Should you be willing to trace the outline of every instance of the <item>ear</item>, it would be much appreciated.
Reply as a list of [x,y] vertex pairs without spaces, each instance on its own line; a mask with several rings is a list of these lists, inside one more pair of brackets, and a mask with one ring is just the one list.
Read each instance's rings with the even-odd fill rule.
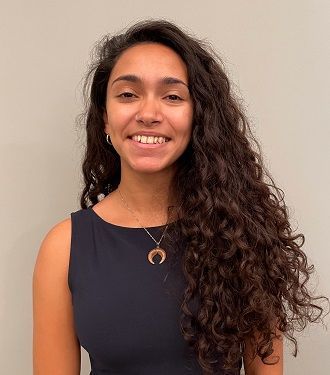
[[104,132],[107,133],[106,128],[109,124],[108,123],[108,118],[106,109],[105,108],[103,114],[104,128]]

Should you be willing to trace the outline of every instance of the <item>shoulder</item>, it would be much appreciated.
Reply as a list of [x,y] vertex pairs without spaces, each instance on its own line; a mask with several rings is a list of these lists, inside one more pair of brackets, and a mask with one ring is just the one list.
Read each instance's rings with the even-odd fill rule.
[[43,240],[43,242],[49,242],[62,243],[62,244],[66,243],[70,241],[71,233],[71,217],[67,218],[66,218],[55,224],[49,229],[45,236]]
[[56,254],[61,255],[70,247],[71,237],[71,218],[67,218],[57,223],[52,227],[49,230],[44,237],[41,244],[41,249],[47,249],[43,251],[50,253],[54,252]]
[[34,272],[35,276],[39,274],[48,273],[48,271],[60,273],[64,274],[67,270],[70,255],[71,233],[71,218],[66,218],[57,223],[50,228],[42,240],[38,253]]
[[35,311],[45,311],[45,304],[48,306],[63,306],[70,298],[70,291],[67,283],[70,254],[71,232],[71,219],[66,219],[59,222],[49,229],[42,241],[37,255],[33,273],[33,292]]

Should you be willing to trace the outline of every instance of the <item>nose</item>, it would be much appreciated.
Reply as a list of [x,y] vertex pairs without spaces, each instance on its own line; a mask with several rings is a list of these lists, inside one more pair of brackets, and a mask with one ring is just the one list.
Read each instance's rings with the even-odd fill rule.
[[142,100],[138,111],[135,117],[137,122],[141,122],[145,124],[151,124],[160,122],[163,120],[163,116],[161,112],[160,104],[157,100],[156,98],[144,98],[146,99]]

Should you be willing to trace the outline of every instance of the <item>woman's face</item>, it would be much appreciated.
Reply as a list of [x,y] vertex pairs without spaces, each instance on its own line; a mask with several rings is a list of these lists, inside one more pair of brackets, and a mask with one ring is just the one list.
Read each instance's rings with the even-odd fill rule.
[[155,43],[135,45],[124,51],[115,65],[109,78],[107,90],[106,111],[104,115],[105,127],[105,132],[111,136],[111,141],[115,149],[120,156],[122,168],[130,168],[135,171],[147,173],[157,172],[172,167],[176,161],[186,148],[191,136],[193,111],[193,106],[188,87],[188,75],[186,65],[178,54],[168,47]]

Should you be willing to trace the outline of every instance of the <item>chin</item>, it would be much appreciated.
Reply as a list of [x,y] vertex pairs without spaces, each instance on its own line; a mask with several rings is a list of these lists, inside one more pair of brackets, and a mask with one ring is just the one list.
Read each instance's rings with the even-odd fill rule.
[[162,172],[169,169],[169,166],[153,165],[136,165],[132,166],[132,168],[135,172],[150,174]]
[[165,168],[135,168],[135,171],[140,173],[149,174],[153,174],[161,172],[165,170]]

